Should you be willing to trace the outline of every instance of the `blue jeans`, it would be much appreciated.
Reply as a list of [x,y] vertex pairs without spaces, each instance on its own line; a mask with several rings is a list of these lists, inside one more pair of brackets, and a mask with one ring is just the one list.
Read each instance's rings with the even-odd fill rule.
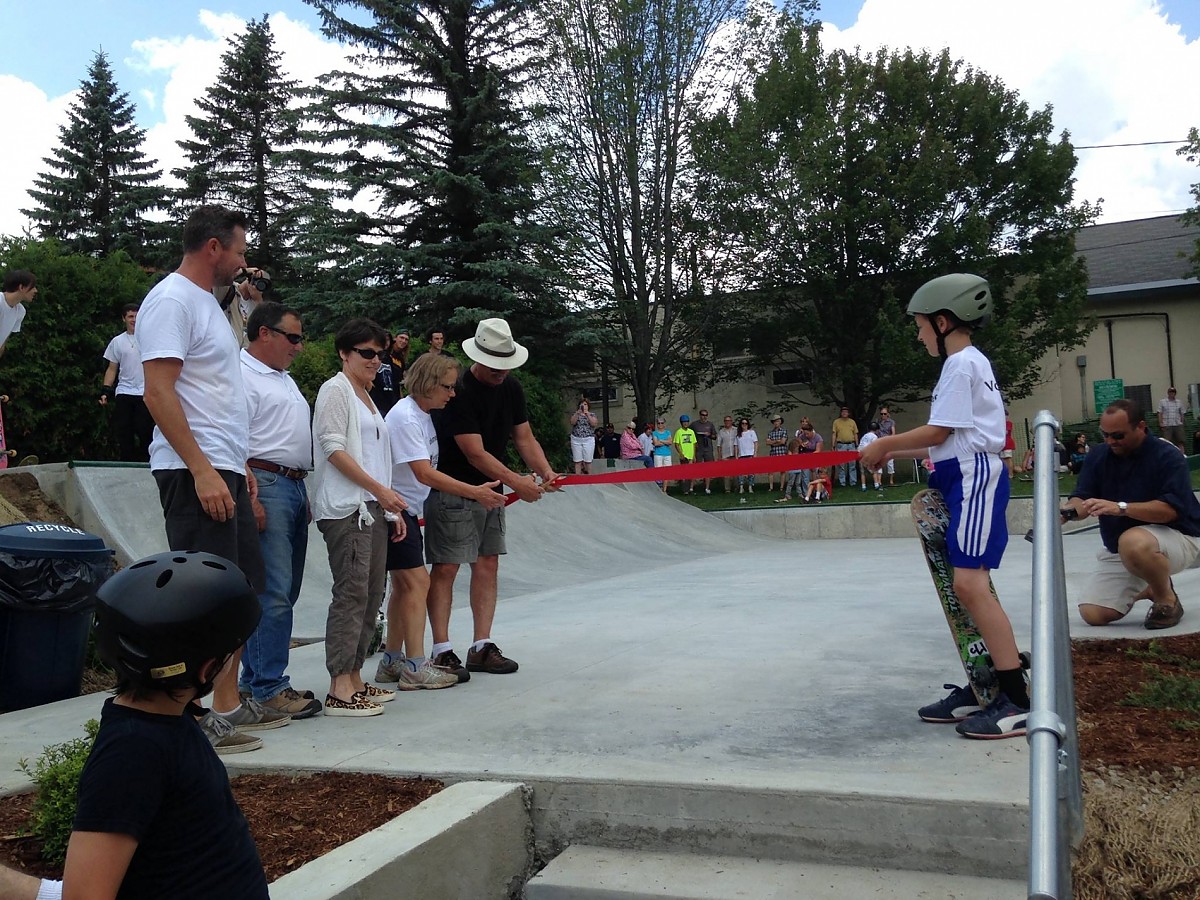
[[[857,486],[858,476],[858,466],[857,462],[837,464],[837,480],[840,485],[845,486],[847,482],[847,474],[850,486]],[[835,449],[840,451],[847,450],[856,450],[856,444],[852,442],[840,442],[835,445]]]
[[305,482],[257,470],[258,498],[266,513],[266,528],[259,536],[265,567],[265,589],[258,597],[263,611],[260,623],[245,645],[239,689],[250,689],[254,699],[261,702],[272,698],[291,685],[286,673],[293,623],[293,608],[300,593],[308,540],[308,508]]

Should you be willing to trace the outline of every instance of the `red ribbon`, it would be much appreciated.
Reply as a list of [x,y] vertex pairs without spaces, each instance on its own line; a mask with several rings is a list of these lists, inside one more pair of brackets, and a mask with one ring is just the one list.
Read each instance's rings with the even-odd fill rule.
[[[842,450],[813,453],[747,457],[719,461],[681,464],[677,463],[663,467],[623,469],[585,475],[564,474],[555,480],[565,486],[587,484],[613,484],[670,481],[697,480],[800,470],[809,470],[855,462],[859,457],[858,451]],[[519,496],[509,492],[505,497],[507,505],[517,501]]]

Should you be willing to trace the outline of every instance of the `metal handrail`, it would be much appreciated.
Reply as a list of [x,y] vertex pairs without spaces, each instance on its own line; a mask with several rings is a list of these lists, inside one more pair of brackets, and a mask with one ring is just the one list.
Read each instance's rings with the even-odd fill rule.
[[1071,848],[1079,845],[1083,837],[1083,803],[1062,541],[1059,513],[1058,463],[1054,440],[1060,425],[1049,411],[1042,410],[1034,419],[1034,512],[1033,535],[1031,708],[1027,723],[1027,738],[1030,748],[1030,840],[1028,896],[1032,900],[1068,900],[1072,897]]

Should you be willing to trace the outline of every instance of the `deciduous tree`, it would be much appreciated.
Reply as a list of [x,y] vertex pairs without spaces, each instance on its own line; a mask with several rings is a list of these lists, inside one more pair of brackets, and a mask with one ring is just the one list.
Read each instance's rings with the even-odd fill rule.
[[1053,138],[1051,109],[1032,109],[998,80],[943,53],[881,51],[871,56],[822,50],[818,27],[794,19],[785,22],[772,51],[749,89],[737,92],[729,109],[709,116],[692,141],[703,172],[699,182],[700,217],[730,254],[716,288],[735,294],[723,306],[740,314],[725,316],[713,339],[746,347],[759,369],[781,365],[807,372],[807,388],[816,400],[833,408],[846,404],[860,421],[867,421],[882,403],[926,399],[938,367],[917,344],[905,307],[914,290],[931,276],[967,270],[988,277],[998,302],[995,320],[977,335],[1010,399],[1028,395],[1039,379],[1038,361],[1046,350],[1076,346],[1089,329],[1083,311],[1087,273],[1073,252],[1075,231],[1095,218],[1096,208],[1074,200],[1075,157],[1067,134]]

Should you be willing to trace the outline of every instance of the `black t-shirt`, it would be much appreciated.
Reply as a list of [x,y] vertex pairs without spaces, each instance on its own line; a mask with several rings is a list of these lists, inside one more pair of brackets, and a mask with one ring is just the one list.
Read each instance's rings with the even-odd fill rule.
[[[1178,519],[1165,525],[1191,537],[1200,536],[1200,504],[1193,493],[1186,457],[1172,444],[1148,434],[1139,448],[1132,455],[1120,456],[1113,454],[1107,444],[1094,445],[1085,459],[1072,497],[1087,499],[1095,498],[1128,503],[1162,500],[1178,512]],[[1130,516],[1105,516],[1098,518],[1103,545],[1109,552],[1116,553],[1120,535],[1130,528],[1146,524]]]
[[620,458],[620,434],[604,432],[600,438],[603,456],[609,459],[613,459]]
[[370,390],[369,394],[379,411],[381,416],[385,416],[401,397],[401,390],[403,382],[403,371],[392,362],[385,360],[381,364]]
[[74,830],[126,834],[139,840],[117,898],[195,898],[199,900],[268,900],[268,890],[264,871],[245,818],[232,795],[226,770],[193,716],[155,714],[115,704],[111,697],[103,707],[100,729],[81,776]]
[[483,385],[468,368],[460,378],[455,395],[443,410],[436,410],[431,413],[437,436],[439,452],[438,471],[469,484],[483,484],[494,479],[486,477],[470,464],[454,438],[461,434],[480,434],[485,450],[506,464],[508,444],[514,427],[528,421],[525,397],[520,383],[510,374],[499,386]]

